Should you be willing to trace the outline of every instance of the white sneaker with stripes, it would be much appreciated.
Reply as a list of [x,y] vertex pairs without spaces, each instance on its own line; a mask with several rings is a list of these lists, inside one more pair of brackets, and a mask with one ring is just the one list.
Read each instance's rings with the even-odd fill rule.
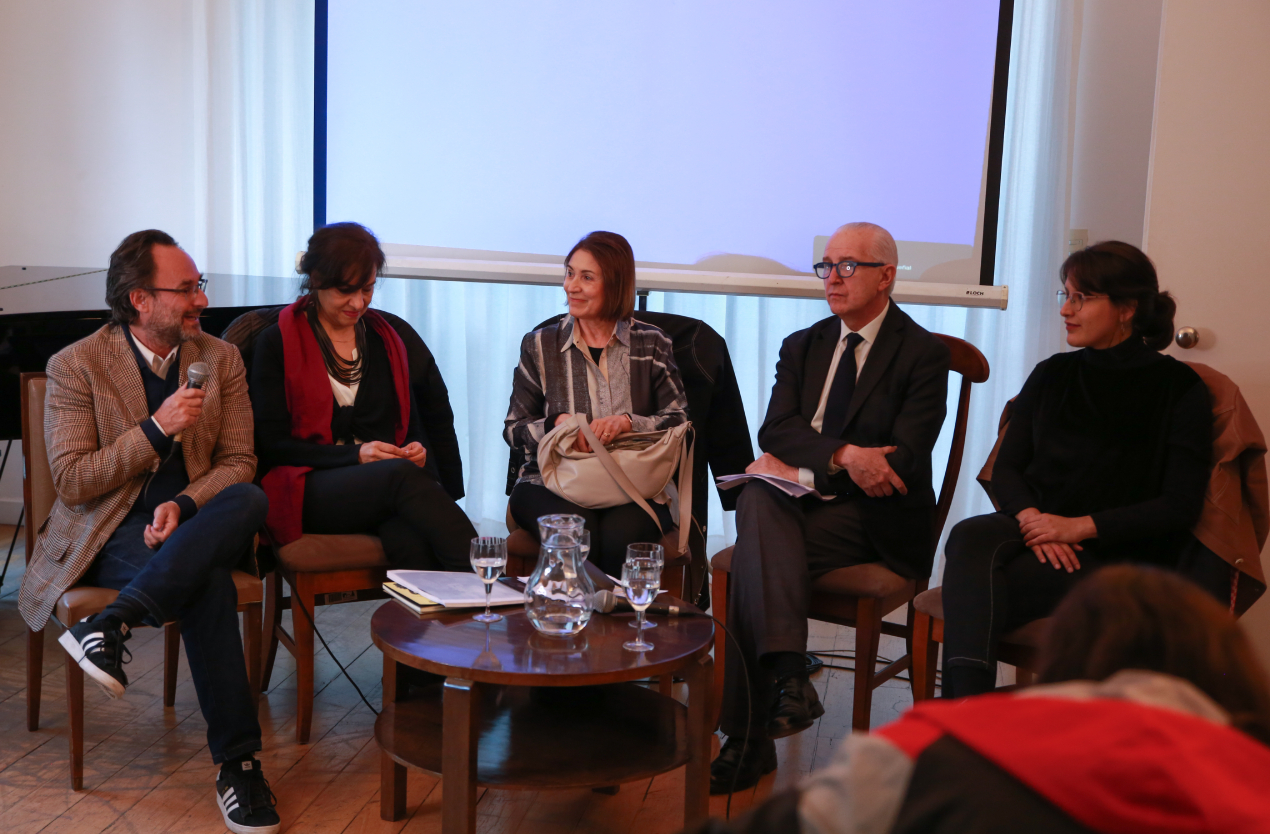
[[131,635],[127,624],[120,624],[116,627],[117,620],[94,615],[86,618],[68,628],[59,638],[59,642],[73,661],[112,699],[122,698],[128,683],[127,677],[122,668],[123,663],[131,660],[131,654],[123,644]]

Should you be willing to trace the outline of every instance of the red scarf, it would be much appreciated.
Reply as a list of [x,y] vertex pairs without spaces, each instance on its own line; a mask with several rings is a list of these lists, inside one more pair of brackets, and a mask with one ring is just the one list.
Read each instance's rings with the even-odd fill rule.
[[[331,424],[333,416],[334,399],[325,363],[319,345],[305,312],[309,299],[307,295],[281,310],[278,321],[283,343],[285,397],[291,420],[291,437],[313,443],[332,444]],[[269,471],[261,481],[269,500],[267,526],[275,544],[281,547],[301,537],[305,476],[311,468],[298,466],[278,466]],[[405,345],[391,325],[375,311],[367,309],[363,318],[380,336],[386,347],[399,406],[394,443],[400,447],[405,440],[410,418],[410,391],[409,368]]]
[[1238,731],[1182,712],[1110,698],[1017,697],[997,693],[957,701],[923,701],[893,723],[876,731],[915,759],[924,748],[946,734],[951,735],[1021,781],[1089,829],[1110,834],[1199,834],[1203,832],[1270,832],[1270,749]]

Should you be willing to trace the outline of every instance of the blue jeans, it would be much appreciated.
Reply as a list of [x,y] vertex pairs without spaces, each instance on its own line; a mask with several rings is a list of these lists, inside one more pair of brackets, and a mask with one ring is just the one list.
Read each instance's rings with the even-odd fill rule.
[[195,516],[182,523],[156,551],[144,544],[143,532],[153,515],[144,511],[130,513],[107,541],[83,579],[84,584],[120,590],[120,595],[136,600],[150,613],[145,622],[152,626],[179,619],[196,693],[206,723],[209,748],[215,764],[261,750],[261,731],[247,675],[237,616],[237,594],[231,573],[265,519],[268,504],[263,491],[251,484],[241,483],[228,487],[205,504]]

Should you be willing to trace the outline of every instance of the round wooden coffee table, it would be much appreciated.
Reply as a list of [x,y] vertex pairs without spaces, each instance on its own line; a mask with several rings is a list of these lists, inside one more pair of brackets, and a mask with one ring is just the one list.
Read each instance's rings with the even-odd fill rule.
[[[378,608],[371,621],[372,639],[384,655],[383,708],[374,728],[381,751],[381,817],[399,821],[405,814],[407,764],[443,777],[442,830],[448,834],[474,832],[476,787],[534,790],[609,786],[645,778],[685,765],[685,826],[708,817],[708,801],[713,623],[707,616],[651,617],[659,626],[645,634],[656,648],[643,654],[623,650],[621,643],[633,637],[632,615],[594,615],[583,632],[567,639],[538,634],[521,607],[500,609],[505,619],[489,626],[473,621],[474,610],[418,616],[393,601]],[[630,681],[660,676],[667,684],[674,673],[687,681],[688,705]],[[408,689],[398,672],[399,664],[446,677],[443,683]]]

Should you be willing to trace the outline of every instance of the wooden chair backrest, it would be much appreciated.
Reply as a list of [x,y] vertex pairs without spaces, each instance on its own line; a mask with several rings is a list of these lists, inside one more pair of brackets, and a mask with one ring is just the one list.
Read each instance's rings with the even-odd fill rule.
[[963,460],[972,383],[984,383],[989,377],[990,372],[989,363],[981,352],[972,344],[959,338],[942,334],[936,334],[948,347],[951,354],[950,370],[961,375],[961,384],[951,446],[944,478],[938,497],[933,547],[937,545],[948,516]]
[[28,563],[33,553],[36,535],[50,515],[56,496],[44,435],[45,396],[47,376],[41,372],[20,374],[22,435],[22,449],[24,460],[23,494],[26,536],[26,558]]

